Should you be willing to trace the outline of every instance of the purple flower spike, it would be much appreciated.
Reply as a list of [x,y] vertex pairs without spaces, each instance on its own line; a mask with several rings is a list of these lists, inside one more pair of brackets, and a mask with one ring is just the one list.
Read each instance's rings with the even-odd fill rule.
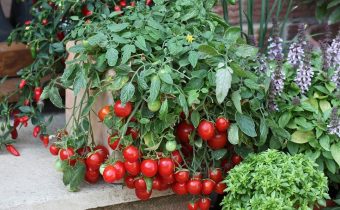
[[311,82],[314,75],[314,73],[311,67],[311,63],[310,60],[312,47],[309,45],[305,47],[305,57],[302,64],[300,64],[299,69],[298,67],[297,74],[295,80],[295,82],[299,87],[301,91],[303,94],[307,92],[308,91],[310,86],[311,86]]
[[340,65],[340,33],[332,42],[330,46],[327,50],[327,59],[329,62],[330,67],[334,67],[335,68]]
[[326,127],[328,127],[328,131],[330,134],[334,134],[338,136],[339,138],[340,136],[340,119],[338,114],[336,113],[338,112],[337,108],[333,108],[332,110],[331,119],[329,125]]
[[284,84],[285,76],[282,71],[282,63],[279,63],[276,69],[273,73],[271,77],[271,94],[275,96],[279,95],[283,92],[284,86]]
[[273,18],[273,36],[268,39],[269,46],[268,47],[268,58],[271,60],[275,60],[279,61],[283,60],[283,49],[282,45],[283,41],[280,37],[279,34],[279,29],[278,24],[276,18]]
[[305,26],[302,24],[299,25],[298,33],[298,37],[297,42],[292,43],[289,49],[287,61],[291,64],[296,68],[300,66],[301,65],[303,61],[305,56],[304,49],[306,45],[305,36]]

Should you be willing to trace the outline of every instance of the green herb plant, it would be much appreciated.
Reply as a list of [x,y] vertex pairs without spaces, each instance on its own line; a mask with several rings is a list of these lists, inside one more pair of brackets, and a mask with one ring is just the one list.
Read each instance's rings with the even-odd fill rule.
[[269,150],[261,153],[249,155],[242,163],[231,170],[224,182],[227,184],[226,194],[221,204],[223,210],[234,209],[260,209],[265,210],[280,209],[313,209],[314,204],[326,205],[325,199],[329,199],[328,193],[327,179],[325,175],[317,169],[317,165],[305,156],[301,154],[291,156],[275,150]]

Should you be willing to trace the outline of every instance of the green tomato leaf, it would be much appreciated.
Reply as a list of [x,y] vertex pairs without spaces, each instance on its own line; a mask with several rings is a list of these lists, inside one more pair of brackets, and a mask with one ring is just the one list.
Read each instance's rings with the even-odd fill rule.
[[246,115],[240,114],[242,113],[237,112],[235,115],[235,119],[241,131],[247,135],[248,136],[252,137],[256,137],[257,136],[255,128],[255,124],[252,118]]
[[151,80],[150,93],[148,100],[149,103],[154,102],[157,98],[158,97],[161,85],[161,81],[159,77],[156,75],[154,76],[153,76]]
[[188,59],[193,68],[195,68],[197,64],[199,57],[199,56],[198,52],[194,51],[190,51],[189,54],[189,55]]
[[127,28],[129,25],[128,23],[124,23],[118,24],[114,23],[112,24],[107,26],[108,29],[112,32],[119,32]]
[[232,76],[230,67],[226,66],[224,67],[226,68],[221,68],[217,70],[216,75],[216,94],[217,102],[220,104],[224,101],[228,94],[230,87],[231,89]]
[[198,111],[196,110],[194,110],[191,114],[191,121],[195,128],[197,128],[199,124],[200,120],[200,115]]
[[236,145],[239,143],[239,129],[237,125],[238,124],[232,123],[234,124],[231,124],[228,130],[228,140],[231,144]]
[[200,47],[198,48],[200,52],[202,52],[211,56],[218,56],[219,54],[217,50],[213,47],[209,45],[200,45],[202,46],[198,46]]
[[147,192],[150,192],[152,189],[153,180],[152,179],[148,177],[144,177],[145,183],[146,181]]
[[55,106],[59,108],[63,108],[63,104],[62,99],[59,93],[59,91],[57,87],[51,87],[49,91],[49,98],[50,100]]
[[126,45],[122,48],[122,57],[121,64],[123,64],[127,62],[131,57],[131,54],[136,52],[136,49],[134,45],[128,45],[130,44]]
[[236,108],[238,112],[242,114],[241,99],[242,99],[240,93],[240,91],[238,90],[236,91],[234,91],[231,96],[231,98],[235,107]]
[[161,120],[165,120],[168,113],[168,101],[166,98],[162,103],[162,104],[159,111],[160,118]]
[[117,64],[118,58],[118,54],[119,54],[117,50],[114,48],[109,48],[106,53],[106,56],[105,56],[108,62],[108,65],[111,66],[115,66]]
[[146,39],[142,36],[137,36],[136,39],[135,43],[136,47],[137,47],[142,50],[144,51],[148,51],[145,40]]
[[236,51],[236,55],[243,58],[248,58],[246,57],[254,58],[257,54],[258,50],[259,49],[250,45],[239,45],[241,46],[237,47]]
[[227,150],[225,149],[219,149],[221,150],[216,150],[212,152],[212,158],[215,160],[219,160],[223,158],[227,153]]
[[189,111],[187,102],[186,97],[182,94],[180,94],[179,97],[179,101],[181,107],[182,107],[184,114],[185,112],[186,117],[190,116],[189,115]]
[[122,89],[120,94],[120,98],[123,104],[124,104],[131,100],[133,97],[135,93],[135,89],[134,85],[130,82],[126,84]]
[[309,142],[309,141],[314,139],[315,137],[314,133],[311,131],[295,131],[291,136],[291,141],[298,144],[303,144]]

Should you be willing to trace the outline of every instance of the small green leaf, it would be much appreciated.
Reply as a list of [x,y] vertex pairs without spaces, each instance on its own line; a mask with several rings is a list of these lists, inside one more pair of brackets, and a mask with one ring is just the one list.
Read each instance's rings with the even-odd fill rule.
[[112,24],[107,26],[108,29],[112,32],[119,32],[127,28],[129,25],[128,23],[124,23],[118,24],[114,23]]
[[229,90],[231,87],[232,76],[230,67],[226,66],[226,67],[218,69],[216,73],[216,94],[217,102],[220,104],[224,101],[228,94]]
[[219,149],[221,150],[216,150],[212,152],[212,158],[215,160],[219,160],[223,158],[227,153],[227,150],[225,149]]
[[211,56],[218,56],[219,54],[217,50],[213,47],[208,45],[201,45],[200,47],[199,45],[199,49],[198,47],[199,51],[200,51],[207,54]]
[[319,142],[322,148],[326,150],[326,151],[330,151],[330,139],[328,135],[323,135],[319,140]]
[[238,124],[233,123],[235,124],[231,124],[228,130],[228,140],[231,144],[236,145],[239,143],[239,129],[237,125]]
[[284,128],[289,122],[292,117],[292,114],[289,112],[284,112],[283,115],[281,115],[278,122],[280,127]]
[[147,192],[150,192],[152,189],[153,180],[152,179],[148,177],[144,177],[145,183],[146,181]]
[[236,51],[236,55],[240,57],[247,58],[247,57],[254,58],[257,54],[258,50],[259,49],[250,45],[239,45],[241,46],[237,47]]
[[134,85],[130,82],[126,84],[122,89],[120,94],[120,98],[123,104],[124,104],[131,100],[133,97],[135,93],[135,89]]
[[195,68],[197,64],[199,57],[199,56],[198,52],[194,51],[190,51],[189,54],[189,55],[188,59],[193,68]]
[[159,77],[156,75],[154,76],[153,76],[151,80],[150,93],[148,100],[149,103],[154,102],[157,98],[158,97],[161,85],[161,81]]
[[145,51],[147,51],[148,50],[146,46],[145,38],[142,36],[137,36],[136,39],[135,43],[136,47],[137,47],[142,50]]
[[182,107],[184,114],[185,112],[186,117],[190,116],[189,115],[189,111],[188,106],[186,99],[186,97],[182,94],[179,95],[179,101],[181,107]]
[[168,113],[168,101],[166,98],[162,103],[162,104],[159,111],[160,119],[165,120]]
[[246,115],[240,114],[242,113],[237,112],[235,115],[235,119],[241,131],[247,135],[248,136],[252,137],[256,137],[257,136],[255,128],[255,124],[252,118]]
[[84,72],[82,71],[84,70],[79,70],[81,71],[78,71],[74,80],[73,87],[74,95],[77,95],[80,91],[82,89],[86,87],[86,83],[87,83]]
[[191,114],[191,121],[195,128],[197,128],[199,124],[200,120],[200,115],[198,111],[196,110],[194,110]]
[[59,93],[59,91],[57,87],[51,87],[51,89],[49,91],[49,98],[52,103],[57,107],[59,108],[63,108],[63,104],[62,99]]
[[298,144],[302,144],[306,143],[315,138],[314,133],[311,131],[295,131],[291,136],[291,141]]
[[106,53],[106,58],[108,62],[108,65],[111,66],[115,66],[117,64],[118,58],[118,54],[119,54],[117,50],[113,48],[109,48]]
[[327,112],[327,111],[331,110],[332,107],[331,107],[330,103],[326,100],[321,100],[319,103],[320,108],[323,113]]
[[241,99],[242,99],[240,93],[240,91],[238,90],[236,91],[234,91],[231,96],[231,98],[235,107],[236,108],[238,112],[242,114]]
[[160,79],[164,82],[171,85],[173,84],[173,80],[171,76],[168,72],[160,72],[159,75]]
[[331,149],[331,153],[336,163],[340,166],[340,142],[337,143],[332,145],[330,151]]
[[134,45],[128,45],[130,44],[126,45],[122,48],[122,57],[121,64],[123,64],[127,62],[131,57],[131,54],[136,52],[136,49]]

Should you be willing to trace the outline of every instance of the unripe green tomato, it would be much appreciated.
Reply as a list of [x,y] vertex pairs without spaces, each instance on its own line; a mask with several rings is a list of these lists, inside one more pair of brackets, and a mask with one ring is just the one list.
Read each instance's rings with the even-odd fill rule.
[[62,166],[62,161],[59,159],[58,158],[55,162],[55,168],[58,172],[62,172],[63,171]]
[[177,146],[177,145],[176,141],[167,141],[166,144],[166,149],[167,151],[172,152],[176,150]]
[[36,47],[35,46],[31,46],[31,48],[30,49],[32,58],[35,59],[37,57],[36,54]]
[[149,101],[148,105],[148,109],[153,112],[157,112],[160,108],[161,106],[161,102],[158,100],[155,101],[150,103]]
[[82,43],[85,49],[89,51],[90,49],[91,51],[91,47],[88,41],[89,40],[83,40]]

